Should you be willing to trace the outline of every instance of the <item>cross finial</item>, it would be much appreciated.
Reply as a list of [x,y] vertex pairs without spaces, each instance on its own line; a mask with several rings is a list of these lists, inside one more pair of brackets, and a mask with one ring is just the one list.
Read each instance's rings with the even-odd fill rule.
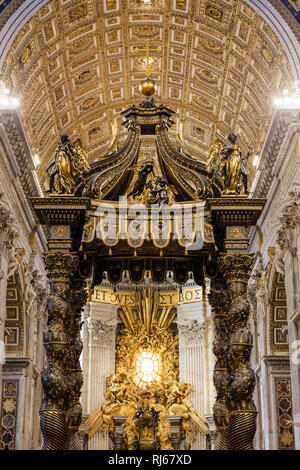
[[[136,47],[135,52],[146,52],[146,77],[149,77],[150,75],[150,51],[149,38],[146,38],[146,47],[144,48],[137,48]],[[158,48],[155,48],[151,49],[151,52],[158,52],[159,50]]]
[[149,55],[149,40],[147,37],[146,42],[146,51],[147,57],[146,55],[147,65],[146,71],[146,75],[148,78],[150,74],[150,70]]

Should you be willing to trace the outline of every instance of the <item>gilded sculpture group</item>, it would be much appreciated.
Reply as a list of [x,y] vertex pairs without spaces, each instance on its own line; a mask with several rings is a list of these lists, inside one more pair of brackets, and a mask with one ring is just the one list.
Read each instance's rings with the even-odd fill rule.
[[[223,183],[223,195],[239,195],[244,188],[244,194],[248,194],[248,180],[245,162],[251,154],[250,152],[243,156],[240,148],[237,144],[237,136],[232,132],[228,137],[228,144],[224,145],[218,138],[210,148],[208,155],[208,171],[212,182],[217,176],[221,176]],[[66,134],[60,134],[61,141],[56,149],[54,159],[46,169],[49,174],[49,187],[48,192],[52,193],[54,189],[58,194],[75,194],[77,190],[83,181],[84,174],[88,172],[90,168],[88,163],[86,154],[79,138],[71,145],[69,138]],[[157,178],[155,188],[150,188],[152,197],[152,203],[168,203],[168,196],[166,188],[166,180],[163,178]],[[148,174],[153,171],[153,164],[147,166],[143,165],[140,169],[138,175],[134,188],[128,196],[134,195],[133,197],[142,193],[145,187]]]
[[[76,139],[72,146],[69,139],[69,137],[64,133],[59,136],[61,140],[55,151],[55,155],[53,161],[48,166],[46,170],[50,176],[48,192],[52,193],[55,185],[56,192],[60,194],[75,194],[78,188],[83,181],[83,174],[89,171],[90,167],[87,161],[87,157],[82,147],[80,139]],[[54,181],[58,175],[58,182]]]
[[245,160],[247,160],[251,154],[250,152],[243,156],[240,148],[237,144],[237,136],[232,132],[228,137],[229,143],[224,146],[222,142],[218,139],[215,142],[210,148],[208,156],[208,170],[211,177],[213,179],[218,175],[220,175],[223,181],[224,186],[223,193],[225,195],[235,195],[240,194],[242,189],[244,189],[244,193],[248,195],[248,178],[245,164]]

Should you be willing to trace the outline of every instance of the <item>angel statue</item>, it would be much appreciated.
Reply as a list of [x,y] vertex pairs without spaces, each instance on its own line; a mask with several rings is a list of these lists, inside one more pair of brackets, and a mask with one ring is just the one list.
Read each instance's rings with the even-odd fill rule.
[[225,145],[221,151],[221,169],[224,182],[224,188],[223,194],[228,195],[233,195],[240,194],[241,185],[243,185],[245,194],[248,194],[248,179],[246,167],[244,162],[248,159],[252,152],[248,152],[243,158],[240,147],[239,148],[237,144],[237,137],[234,133],[230,133],[228,137],[229,144]]
[[214,176],[216,172],[218,172],[220,168],[220,154],[223,147],[221,140],[217,139],[216,139],[214,143],[211,146],[208,153],[207,166],[208,173],[210,176]]
[[131,192],[126,196],[128,197],[133,196],[134,200],[136,196],[140,196],[143,192],[147,181],[148,175],[152,173],[154,177],[154,162],[151,160],[145,160],[141,165],[140,169],[138,171],[138,175],[133,188]]
[[169,196],[167,186],[167,182],[165,178],[161,177],[156,177],[154,188],[151,180],[148,182],[145,187],[150,189],[150,198],[148,201],[149,204],[159,204],[160,208],[163,204],[168,204],[169,200]]
[[49,185],[49,189],[47,192],[52,193],[54,188],[55,178],[57,175],[58,183],[58,194],[74,194],[83,180],[83,175],[88,172],[90,168],[88,163],[86,154],[78,137],[72,146],[68,136],[64,133],[60,135],[60,142],[55,151],[54,160],[50,163],[46,169],[50,176]]

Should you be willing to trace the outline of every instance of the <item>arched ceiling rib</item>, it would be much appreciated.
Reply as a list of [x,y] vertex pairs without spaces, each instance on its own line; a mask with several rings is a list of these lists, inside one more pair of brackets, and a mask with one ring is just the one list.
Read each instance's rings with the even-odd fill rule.
[[53,155],[60,132],[65,131],[72,137],[80,136],[91,160],[101,157],[108,145],[111,131],[109,121],[117,120],[120,130],[120,144],[125,135],[119,112],[130,104],[143,101],[137,86],[145,75],[145,53],[135,51],[145,47],[145,39],[150,38],[151,73],[158,85],[157,101],[162,102],[178,112],[177,122],[173,131],[174,138],[179,119],[184,120],[183,131],[190,153],[205,161],[208,148],[217,135],[224,137],[231,131],[237,132],[243,151],[251,148],[257,151],[261,149],[272,114],[271,99],[279,90],[289,86],[292,80],[290,68],[281,45],[273,32],[257,13],[241,0],[198,0],[152,0],[147,3],[142,0],[86,0],[82,1],[52,0],[39,10],[25,25],[14,41],[4,63],[2,75],[20,95],[22,100],[21,114],[33,151],[39,153],[42,161],[38,171],[43,180],[45,166]]

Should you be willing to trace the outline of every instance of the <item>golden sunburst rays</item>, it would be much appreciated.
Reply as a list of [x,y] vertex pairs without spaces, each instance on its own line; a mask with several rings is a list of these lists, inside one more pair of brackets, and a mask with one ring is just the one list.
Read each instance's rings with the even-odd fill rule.
[[88,433],[88,438],[91,439],[94,435],[96,432],[101,431],[103,434],[108,431],[109,425],[104,423],[103,416],[103,412],[102,408],[98,408],[100,409],[95,410],[87,419],[85,422],[85,426]]
[[144,288],[140,292],[136,293],[135,309],[127,305],[122,306],[123,311],[120,316],[126,328],[133,333],[142,325],[146,328],[147,334],[151,334],[152,328],[154,326],[167,329],[170,327],[175,317],[175,313],[173,312],[172,307],[167,307],[159,308],[159,292]]
[[[208,430],[208,420],[194,409],[192,403],[186,398],[194,389],[191,385],[179,382],[179,339],[171,327],[175,314],[171,307],[159,308],[159,293],[150,288],[145,288],[136,294],[136,301],[134,307],[123,305],[120,315],[125,327],[125,334],[118,336],[116,347],[116,372],[108,377],[105,395],[106,403],[89,416],[85,424],[90,438],[99,430],[104,434],[108,431],[112,437],[115,429],[114,419],[115,415],[127,417],[124,427],[127,449],[133,449],[133,443],[136,433],[134,415],[138,407],[148,405],[149,409],[153,407],[159,414],[159,420],[157,432],[160,439],[162,451],[173,449],[169,434],[169,417],[174,415],[182,417],[182,429],[193,442],[198,431],[205,435]],[[143,376],[137,382],[137,370],[141,363],[140,359],[157,359],[157,377],[150,381],[146,372],[142,370],[147,376],[146,383]]]

